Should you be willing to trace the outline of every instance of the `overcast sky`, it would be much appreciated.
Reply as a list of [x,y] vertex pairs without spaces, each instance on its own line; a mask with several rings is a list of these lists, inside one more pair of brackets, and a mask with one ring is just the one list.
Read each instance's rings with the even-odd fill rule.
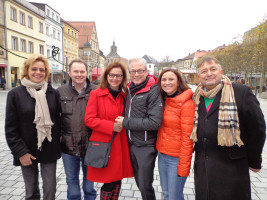
[[174,61],[198,50],[211,50],[221,45],[232,43],[234,37],[240,35],[259,24],[267,14],[267,0],[92,0],[36,0],[35,2],[47,4],[60,13],[62,18],[67,21],[95,21],[100,49],[106,56],[109,52],[114,39],[120,56],[128,59],[134,57],[141,57],[146,54],[151,56],[160,61],[168,55]]

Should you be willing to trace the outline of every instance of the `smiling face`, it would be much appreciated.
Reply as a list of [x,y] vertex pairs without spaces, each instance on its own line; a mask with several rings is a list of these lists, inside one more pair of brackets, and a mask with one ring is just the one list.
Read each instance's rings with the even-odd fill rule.
[[207,90],[208,91],[212,89],[217,86],[220,82],[223,74],[223,70],[220,68],[219,64],[215,63],[212,59],[210,62],[205,62],[200,66],[198,70],[199,70],[198,76],[199,80],[201,83]]
[[177,77],[173,72],[169,71],[165,72],[162,76],[161,81],[161,87],[164,92],[166,92],[167,95],[171,95],[175,93],[177,91],[178,85],[178,81]]
[[107,77],[107,80],[109,84],[110,88],[112,88],[114,90],[119,90],[119,88],[122,82],[123,78],[123,73],[121,69],[122,68],[114,68],[112,69],[111,69]]
[[28,70],[28,74],[29,80],[35,83],[39,83],[43,81],[45,79],[46,75],[46,71],[44,63],[41,61],[37,61],[33,63],[32,66],[30,66]]
[[75,86],[83,86],[85,84],[87,75],[86,67],[83,63],[75,62],[71,65],[71,67],[69,73],[70,78],[71,76],[72,81]]
[[132,82],[136,85],[138,85],[144,82],[145,81],[148,74],[148,72],[144,65],[144,63],[139,61],[134,61],[130,64],[129,68],[130,78]]

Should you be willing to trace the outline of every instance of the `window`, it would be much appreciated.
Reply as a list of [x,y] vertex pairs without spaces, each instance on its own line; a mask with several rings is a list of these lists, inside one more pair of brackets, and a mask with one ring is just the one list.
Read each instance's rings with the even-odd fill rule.
[[47,9],[47,16],[51,17],[50,16],[50,11],[51,10]]
[[52,19],[54,19],[54,13],[52,11]]
[[68,49],[70,49],[70,41],[68,41]]
[[75,39],[77,37],[75,32]]
[[56,21],[59,22],[59,18],[57,14],[56,17]]
[[43,45],[39,45],[39,52],[40,54],[44,54],[44,46]]
[[22,52],[26,52],[26,40],[22,39],[20,39],[20,49]]
[[50,57],[50,51],[51,50],[47,49],[47,57]]
[[28,26],[29,28],[33,28],[33,18],[30,16],[28,16]]
[[58,52],[58,61],[60,61],[60,52]]
[[53,36],[54,40],[56,37],[56,32],[57,31],[53,30]]
[[72,32],[72,37],[73,35],[73,30]]
[[14,7],[10,7],[10,19],[14,21],[17,21],[17,11]]
[[32,55],[34,51],[33,46],[33,42],[30,42],[29,40],[28,45],[28,53],[32,53]]
[[11,38],[12,50],[18,50],[18,39],[19,38],[15,37],[12,36]]
[[70,34],[70,29],[68,29],[68,34]]
[[60,32],[58,32],[58,40],[60,40]]
[[19,12],[19,16],[20,24],[25,25],[25,14],[23,12]]
[[66,39],[64,39],[64,48],[66,48]]
[[42,33],[43,33],[43,23],[41,22],[39,22],[39,32]]
[[49,26],[46,26],[46,35],[49,36]]

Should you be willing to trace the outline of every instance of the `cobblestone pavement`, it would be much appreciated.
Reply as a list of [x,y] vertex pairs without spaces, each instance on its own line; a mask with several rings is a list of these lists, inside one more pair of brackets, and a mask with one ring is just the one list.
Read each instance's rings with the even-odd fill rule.
[[[12,156],[6,142],[4,134],[4,128],[5,110],[7,91],[0,90],[0,200],[19,200],[24,199],[24,195],[25,195],[23,178],[22,177],[20,167],[14,167],[12,164]],[[259,173],[255,173],[251,172],[252,200],[267,200],[267,146],[266,144],[263,153],[263,169]],[[141,195],[137,187],[133,178],[123,179],[122,187],[119,199],[122,200],[141,200]],[[67,200],[67,187],[65,179],[65,175],[62,160],[60,159],[57,166],[57,187],[56,200]],[[185,200],[191,200],[195,199],[194,192],[194,185],[193,172],[191,167],[191,171],[184,188]],[[156,167],[154,173],[154,186],[156,193],[157,200],[163,199],[162,196],[160,184],[158,168],[156,162]],[[263,111],[266,119],[267,113],[267,99],[259,99]],[[102,184],[98,183],[94,183],[98,194],[97,199],[101,199],[99,197],[100,188]],[[42,184],[40,178],[40,187]]]

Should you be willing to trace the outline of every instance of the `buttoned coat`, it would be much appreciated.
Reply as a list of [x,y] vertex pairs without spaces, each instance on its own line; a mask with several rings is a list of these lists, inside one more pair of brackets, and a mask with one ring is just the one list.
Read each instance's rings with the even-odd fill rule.
[[[85,114],[85,124],[92,129],[91,141],[106,142],[110,142],[112,137],[114,133],[113,128],[116,117],[122,116],[124,104],[124,100],[125,96],[123,92],[119,93],[115,101],[113,97],[109,92],[108,88],[102,89],[98,88],[90,93],[90,95]],[[87,179],[91,181],[104,183],[108,183],[120,180],[124,178],[133,177],[133,172],[130,159],[128,142],[125,129],[122,129],[122,131],[118,133],[113,141],[111,146],[110,159],[107,167],[103,168],[94,168],[89,166],[87,172]]]
[[221,97],[221,91],[217,94],[213,103],[208,113],[207,113],[203,97],[200,98],[200,102],[198,110],[199,115],[197,133],[197,137],[198,141],[195,144],[195,151],[194,174],[195,182],[196,200],[250,200],[251,198],[250,178],[249,173],[249,167],[260,169],[262,160],[261,157],[262,150],[265,140],[265,122],[263,114],[260,108],[259,103],[249,87],[237,84],[233,84],[236,103],[238,111],[239,122],[241,134],[241,138],[245,145],[238,147],[237,145],[230,147],[225,147],[219,146],[217,141],[218,129],[218,119],[219,105]]
[[50,114],[51,119],[54,124],[51,130],[52,141],[50,143],[46,138],[43,142],[40,150],[38,150],[37,145],[37,133],[36,124],[34,124],[35,112],[35,99],[31,97],[27,91],[25,86],[20,86],[13,89],[8,93],[7,99],[6,112],[5,129],[6,139],[14,158],[14,165],[17,166],[21,165],[19,158],[27,153],[29,153],[37,159],[32,162],[45,163],[54,162],[61,157],[60,138],[60,113],[59,96],[57,92],[49,85],[46,92],[46,97]]

